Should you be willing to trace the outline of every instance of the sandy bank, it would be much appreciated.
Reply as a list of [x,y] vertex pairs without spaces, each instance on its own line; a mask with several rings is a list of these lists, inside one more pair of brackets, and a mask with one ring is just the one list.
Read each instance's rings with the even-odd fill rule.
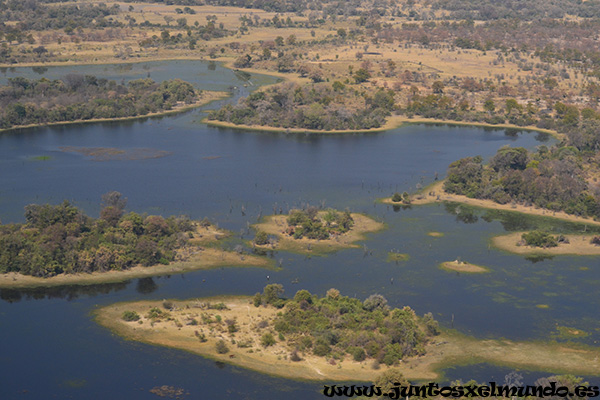
[[454,261],[444,262],[440,264],[440,268],[451,271],[466,273],[481,273],[490,272],[487,268],[477,265],[465,262],[459,262],[461,261]]
[[[164,310],[162,301],[146,301],[116,304],[96,310],[96,321],[127,339],[185,350],[207,357],[265,373],[293,379],[304,379],[326,381],[372,381],[387,369],[383,364],[379,370],[373,370],[371,358],[361,362],[353,361],[350,355],[333,363],[322,357],[300,353],[301,361],[290,360],[291,350],[272,328],[272,321],[279,310],[272,307],[253,307],[250,297],[221,297],[217,298],[174,301],[169,317],[154,323],[147,316],[149,310],[155,307]],[[397,366],[407,379],[436,379],[440,377],[438,370],[453,365],[464,365],[484,362],[512,367],[546,371],[552,373],[569,373],[579,375],[600,375],[600,349],[591,347],[560,344],[553,342],[518,342],[507,340],[481,340],[448,331],[434,338],[426,347],[426,355],[405,359]],[[261,345],[260,339],[265,332],[272,332],[277,342],[268,348]],[[124,311],[135,311],[141,317],[140,321],[127,322],[121,319]],[[223,339],[229,349],[224,355],[216,352],[216,342]],[[228,310],[216,310],[203,307],[208,302],[213,304],[223,302]],[[227,328],[226,320],[235,321],[236,333],[230,333]],[[221,319],[220,323],[215,322],[218,314]],[[197,325],[189,325],[192,320],[197,321]]]
[[533,254],[556,255],[600,255],[600,246],[590,243],[591,239],[596,235],[591,234],[587,235],[572,235],[570,234],[564,235],[569,241],[569,243],[559,243],[557,247],[542,248],[538,247],[518,245],[521,240],[521,235],[525,232],[517,232],[511,234],[493,237],[491,241],[494,246],[500,249],[519,254]]

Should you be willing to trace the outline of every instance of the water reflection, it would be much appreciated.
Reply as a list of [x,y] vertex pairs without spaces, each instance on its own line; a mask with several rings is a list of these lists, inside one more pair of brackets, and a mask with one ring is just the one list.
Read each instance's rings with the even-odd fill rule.
[[125,282],[87,285],[74,285],[50,287],[27,288],[19,289],[0,289],[0,299],[9,303],[14,303],[23,300],[65,299],[68,301],[72,301],[84,296],[96,296],[103,295],[124,290],[129,285],[130,281]]

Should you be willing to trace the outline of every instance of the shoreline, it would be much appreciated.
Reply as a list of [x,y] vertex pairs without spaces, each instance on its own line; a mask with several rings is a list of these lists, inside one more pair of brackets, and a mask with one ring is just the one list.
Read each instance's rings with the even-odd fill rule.
[[67,274],[62,274],[47,278],[36,277],[13,272],[0,274],[0,288],[9,289],[14,289],[40,287],[51,287],[69,285],[79,285],[83,286],[97,284],[122,282],[131,279],[178,274],[200,270],[205,270],[228,266],[235,267],[247,267],[274,268],[274,261],[254,255],[244,255],[242,260],[237,253],[211,248],[204,248],[200,254],[185,261],[174,261],[167,265],[160,264],[147,267],[138,266],[125,270],[87,273]]
[[[182,350],[212,359],[267,374],[297,380],[326,381],[372,381],[389,368],[399,369],[408,380],[433,380],[442,378],[441,370],[450,366],[475,364],[485,362],[503,366],[555,373],[567,373],[600,376],[600,348],[584,345],[559,343],[551,341],[539,342],[534,341],[520,342],[503,339],[478,339],[453,331],[446,331],[435,337],[425,346],[427,354],[404,359],[399,365],[388,367],[382,364],[379,370],[372,369],[372,359],[356,362],[348,355],[332,364],[327,359],[306,353],[301,354],[302,360],[294,362],[289,359],[290,349],[281,338],[273,345],[268,347],[260,346],[260,335],[268,330],[255,329],[256,323],[274,318],[279,309],[270,306],[257,308],[252,305],[252,297],[242,296],[221,296],[217,297],[170,301],[174,307],[170,312],[171,317],[161,322],[153,322],[144,317],[152,307],[164,310],[162,301],[140,301],[114,304],[94,310],[95,321],[125,339]],[[228,333],[225,324],[206,324],[202,322],[192,326],[181,322],[203,314],[212,317],[220,314],[223,320],[235,320],[239,330],[234,333]],[[140,322],[127,322],[122,319],[123,311],[136,311],[141,317]],[[202,308],[202,302],[223,302],[229,310]],[[214,346],[218,340],[224,340],[229,350],[226,354],[218,354]],[[200,331],[205,337],[205,342],[199,341]],[[236,346],[242,342],[244,346]],[[230,341],[235,338],[235,344]]]
[[[410,205],[421,205],[445,202],[454,202],[482,208],[523,213],[529,215],[559,219],[565,221],[575,223],[596,225],[600,226],[600,222],[589,218],[572,215],[561,211],[557,212],[518,204],[514,205],[508,204],[500,204],[490,200],[485,200],[470,198],[463,195],[452,194],[445,192],[443,188],[444,180],[441,180],[428,185],[419,192],[411,196],[411,201]],[[399,202],[393,202],[390,197],[379,199],[380,203],[401,206],[406,204]]]
[[598,235],[590,234],[586,235],[576,234],[565,234],[564,236],[568,239],[570,243],[560,243],[555,247],[544,248],[525,245],[516,245],[521,239],[521,235],[527,232],[517,232],[506,235],[502,235],[491,238],[491,244],[497,248],[511,253],[525,255],[568,255],[591,256],[596,256],[600,255],[600,246],[590,243],[591,238]]
[[[379,128],[351,130],[338,130],[330,131],[299,128],[283,128],[255,125],[235,124],[223,121],[209,120],[205,117],[200,121],[208,126],[231,128],[249,131],[296,133],[342,134],[359,133],[373,133],[382,132],[399,128],[405,125],[416,124],[433,125],[440,124],[445,125],[500,129],[513,129],[523,131],[546,133],[558,139],[563,139],[565,135],[552,130],[530,126],[525,127],[511,124],[490,124],[483,122],[458,121],[415,117],[410,118],[405,116],[393,115]],[[159,56],[142,59],[128,59],[124,60],[116,59],[86,62],[68,61],[43,62],[14,64],[0,64],[0,68],[52,67],[61,66],[75,66],[121,64],[132,64],[148,62],[181,61],[210,61],[222,63],[224,67],[234,71],[238,70],[256,74],[266,75],[279,78],[285,81],[309,82],[309,78],[302,78],[296,75],[254,68],[235,68],[233,64],[235,60],[225,57],[218,57],[214,59],[207,59],[203,56],[198,57],[186,56],[182,57],[170,56]],[[139,117],[125,117],[121,119],[106,119],[110,121],[115,121],[135,118]],[[15,129],[49,125],[34,125],[8,129]],[[278,83],[260,86],[263,90]],[[82,122],[105,122],[102,120],[88,120]],[[158,115],[165,115],[165,112]]]
[[125,117],[111,118],[101,118],[84,120],[62,121],[39,124],[21,125],[9,128],[0,129],[0,134],[5,133],[26,129],[81,124],[87,124],[107,122],[117,122],[138,120],[146,118],[152,118],[183,113],[206,105],[212,102],[224,99],[230,96],[228,92],[206,91],[202,92],[211,94],[207,98],[203,98],[194,103],[184,105],[176,106],[169,110],[141,115]]
[[502,130],[512,129],[521,131],[545,133],[557,139],[562,139],[564,135],[555,131],[532,126],[522,127],[517,125],[507,124],[500,124],[496,125],[483,123],[421,118],[409,118],[405,116],[392,116],[387,119],[385,124],[378,128],[349,130],[322,130],[302,128],[287,128],[257,125],[235,124],[230,122],[214,120],[209,120],[207,116],[200,121],[210,126],[251,131],[285,133],[323,134],[326,135],[376,133],[389,131],[400,128],[406,125],[442,125],[459,126],[481,128],[488,128]]

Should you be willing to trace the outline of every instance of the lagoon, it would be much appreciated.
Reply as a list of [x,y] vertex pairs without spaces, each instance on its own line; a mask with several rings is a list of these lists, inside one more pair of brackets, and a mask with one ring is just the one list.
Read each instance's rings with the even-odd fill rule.
[[[421,315],[431,311],[444,327],[453,327],[472,336],[515,339],[561,339],[559,327],[571,327],[590,333],[577,341],[598,346],[600,327],[596,313],[600,306],[600,271],[596,257],[560,256],[530,259],[490,247],[492,236],[548,225],[558,232],[577,232],[581,226],[504,212],[495,212],[453,204],[434,204],[402,209],[375,202],[395,192],[413,191],[444,176],[448,164],[462,157],[479,155],[489,158],[503,145],[534,147],[554,140],[542,134],[466,127],[409,125],[381,133],[317,135],[251,132],[210,127],[201,123],[205,110],[219,106],[220,102],[179,115],[123,122],[46,127],[0,133],[0,220],[4,223],[23,221],[23,206],[32,203],[59,203],[66,198],[92,216],[99,216],[101,194],[115,189],[128,198],[127,209],[152,214],[186,214],[195,219],[206,217],[237,234],[230,241],[231,247],[254,236],[248,229],[259,217],[311,204],[365,213],[387,224],[386,230],[370,234],[358,249],[343,250],[320,258],[277,251],[273,256],[283,267],[276,271],[253,268],[222,268],[165,277],[140,279],[118,284],[27,290],[0,290],[0,362],[3,372],[0,398],[98,398],[151,399],[150,388],[166,385],[184,388],[192,398],[319,399],[322,384],[273,378],[178,351],[125,341],[95,323],[91,314],[96,307],[116,302],[149,299],[206,297],[220,295],[253,295],[269,283],[282,283],[289,297],[302,288],[322,296],[331,286],[362,300],[375,292],[385,296],[393,308],[408,304]],[[260,84],[274,83],[274,78],[253,75],[249,83],[221,65],[195,61],[174,61],[115,66],[50,67],[40,75],[28,68],[0,72],[0,76],[57,77],[74,72],[125,80],[148,76],[156,80],[178,77],[207,90],[232,90],[232,102]],[[102,161],[64,148],[110,148],[145,154],[160,152],[161,156]],[[506,368],[485,365],[449,369],[446,379],[490,379],[506,373]],[[458,258],[489,268],[489,273],[477,275],[444,272],[437,265]],[[409,254],[408,261],[387,261],[389,251]],[[550,374],[537,372],[524,374],[530,379]],[[445,233],[441,238],[427,235],[431,231]]]

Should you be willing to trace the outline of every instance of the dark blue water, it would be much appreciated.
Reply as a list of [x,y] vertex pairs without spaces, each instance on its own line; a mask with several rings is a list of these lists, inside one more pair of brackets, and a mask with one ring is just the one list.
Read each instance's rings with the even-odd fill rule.
[[[594,344],[600,337],[596,311],[600,306],[600,273],[596,257],[561,257],[535,261],[490,248],[490,237],[509,231],[544,226],[564,232],[581,228],[540,219],[447,205],[431,205],[398,210],[374,201],[397,191],[412,191],[444,175],[448,164],[464,156],[490,156],[503,145],[534,147],[547,139],[535,134],[460,127],[413,125],[382,133],[341,135],[269,134],[208,127],[200,122],[205,112],[198,110],[175,116],[130,122],[51,127],[17,131],[0,135],[0,219],[4,222],[23,222],[23,206],[32,203],[58,203],[67,198],[93,216],[98,216],[101,194],[116,189],[128,198],[128,209],[140,212],[189,215],[193,218],[207,217],[247,239],[252,236],[245,229],[260,216],[308,203],[364,212],[386,222],[388,229],[369,236],[361,249],[344,250],[322,258],[277,252],[283,267],[279,271],[232,267],[115,284],[20,291],[0,290],[0,398],[146,399],[156,397],[148,391],[155,386],[169,385],[185,388],[193,399],[319,399],[322,385],[274,378],[209,360],[183,352],[124,341],[94,323],[91,314],[96,307],[116,302],[143,299],[186,298],[228,294],[255,294],[269,281],[282,283],[290,297],[300,288],[322,295],[333,286],[345,294],[363,299],[376,292],[385,296],[393,306],[409,305],[421,314],[431,311],[443,326],[450,327],[453,314],[455,329],[480,337],[504,337],[514,339],[551,339],[556,325],[575,327],[591,333],[584,342]],[[199,88],[226,90],[235,85],[233,101],[254,87],[229,70],[198,62],[142,63],[124,68],[97,66],[49,69],[44,76],[58,77],[71,72],[90,73],[117,79],[131,79],[148,75],[157,80],[175,76],[192,81]],[[163,158],[99,161],[76,152],[65,152],[64,147],[100,147],[131,151],[142,149],[169,152]],[[438,263],[459,258],[490,267],[490,274],[468,275],[440,271]],[[448,378],[463,378],[471,372],[478,380],[505,373],[505,369],[488,366],[447,372]],[[410,261],[395,264],[385,261],[391,249],[410,254]],[[273,82],[265,77],[252,77],[252,84]],[[433,230],[446,234],[438,239],[426,234]],[[6,71],[5,77],[18,75],[22,70]],[[29,77],[36,73],[28,69],[23,72]]]

